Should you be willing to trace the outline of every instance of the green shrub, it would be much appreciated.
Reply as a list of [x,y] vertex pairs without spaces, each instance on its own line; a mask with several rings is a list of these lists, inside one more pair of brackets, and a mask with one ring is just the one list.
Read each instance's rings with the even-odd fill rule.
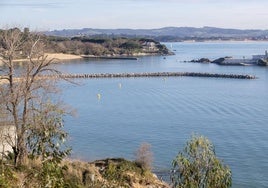
[[174,187],[178,187],[183,188],[183,187],[204,188],[226,188],[231,187],[232,183],[231,171],[229,167],[225,165],[216,157],[215,150],[213,145],[206,137],[193,135],[191,139],[187,144],[183,152],[180,152],[177,156],[173,161],[172,166],[171,180]]

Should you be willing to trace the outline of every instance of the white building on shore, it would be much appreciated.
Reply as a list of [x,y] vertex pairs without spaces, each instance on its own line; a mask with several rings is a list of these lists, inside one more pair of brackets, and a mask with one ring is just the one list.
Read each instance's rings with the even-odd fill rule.
[[15,126],[9,125],[2,122],[0,122],[0,157],[1,157],[9,152],[13,152],[12,146],[16,145],[15,144],[16,135],[15,132]]
[[254,60],[264,59],[268,59],[268,54],[267,50],[266,50],[264,55],[253,55],[252,58]]
[[268,58],[268,53],[266,50],[264,55],[254,55],[253,54],[252,59],[248,59],[244,58],[240,59],[235,59],[231,57],[229,58],[224,58],[224,60],[218,64],[225,65],[257,65],[259,60],[267,60]]

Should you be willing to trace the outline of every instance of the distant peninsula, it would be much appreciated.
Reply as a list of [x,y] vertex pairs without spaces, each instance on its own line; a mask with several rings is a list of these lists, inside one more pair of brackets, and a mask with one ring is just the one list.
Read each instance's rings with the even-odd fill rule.
[[190,27],[163,27],[165,28],[151,29],[96,29],[92,28],[74,29],[69,29],[49,31],[42,32],[48,35],[58,36],[65,37],[84,36],[99,37],[107,37],[111,38],[115,37],[140,38],[149,38],[157,41],[166,42],[173,42],[190,41],[188,40],[195,41],[218,40],[237,40],[241,41],[245,40],[268,41],[268,30],[252,29],[243,30],[241,29],[233,29],[210,27],[204,27],[200,28]]
[[[141,56],[166,55],[173,55],[174,53],[168,49],[165,45],[155,40],[151,39],[138,37],[132,38],[122,37],[88,36],[76,36],[70,37],[64,36],[55,36],[47,34],[42,33],[38,33],[39,40],[45,41],[44,52],[50,59],[53,58],[59,61],[64,61],[69,59],[92,58],[115,59],[125,59],[134,60]],[[30,38],[37,34],[30,32],[29,28],[24,28],[23,32],[18,28],[13,28],[8,30],[8,32],[14,32],[14,30],[22,35],[24,39]],[[23,62],[28,60],[28,55],[23,49],[19,49],[14,61]],[[0,40],[0,50],[4,50],[4,46],[2,45]],[[0,30],[0,36],[5,34],[4,30]]]
[[46,50],[49,53],[58,53],[78,55],[85,57],[98,57],[109,58],[132,57],[146,56],[157,55],[173,55],[173,53],[164,45],[159,42],[152,39],[142,38],[135,38],[117,37],[109,38],[111,37],[91,36],[80,36],[70,37],[50,36],[44,35],[47,41]]

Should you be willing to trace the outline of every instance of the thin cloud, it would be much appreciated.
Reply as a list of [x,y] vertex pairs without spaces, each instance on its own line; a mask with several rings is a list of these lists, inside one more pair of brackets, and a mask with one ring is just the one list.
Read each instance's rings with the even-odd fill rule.
[[46,3],[38,2],[27,1],[15,2],[10,1],[8,2],[0,2],[0,7],[3,8],[21,7],[28,8],[59,8],[65,5],[66,5],[67,2],[63,1],[59,2],[44,2]]

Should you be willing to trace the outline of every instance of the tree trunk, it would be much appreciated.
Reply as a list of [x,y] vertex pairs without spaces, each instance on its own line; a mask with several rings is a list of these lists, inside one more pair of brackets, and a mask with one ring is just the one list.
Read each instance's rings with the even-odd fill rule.
[[27,164],[27,152],[26,143],[24,137],[22,136],[23,134],[17,137],[18,141],[16,149],[16,153],[14,153],[18,155],[15,158],[15,166],[23,166]]

